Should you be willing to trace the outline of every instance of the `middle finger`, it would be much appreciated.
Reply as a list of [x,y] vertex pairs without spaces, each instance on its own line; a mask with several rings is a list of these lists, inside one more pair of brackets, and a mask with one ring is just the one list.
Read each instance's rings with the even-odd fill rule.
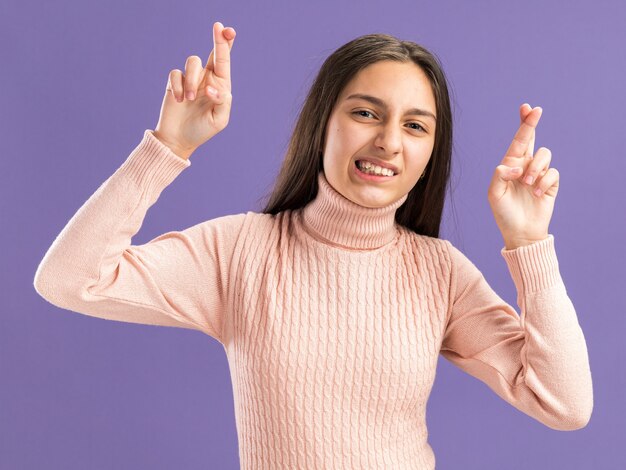
[[[534,153],[534,148],[536,132],[537,131],[533,130],[531,139],[524,155],[524,156],[528,156],[532,157]],[[527,102],[520,107],[520,117],[522,123],[528,114],[532,111],[532,108]]]
[[523,156],[530,143],[532,136],[541,116],[542,108],[536,107],[528,113],[518,129],[505,155],[508,156]]
[[214,52],[214,68],[213,70],[216,76],[223,78],[230,84],[230,49],[228,41],[225,38],[223,34],[224,27],[221,22],[216,22],[213,26]]
[[[234,41],[236,34],[234,28],[228,27],[223,30],[225,35],[228,34],[233,37],[227,41],[228,43],[229,49],[232,49],[232,45]],[[206,64],[205,69],[210,70],[214,70],[214,55],[215,47],[211,52],[207,60]]]

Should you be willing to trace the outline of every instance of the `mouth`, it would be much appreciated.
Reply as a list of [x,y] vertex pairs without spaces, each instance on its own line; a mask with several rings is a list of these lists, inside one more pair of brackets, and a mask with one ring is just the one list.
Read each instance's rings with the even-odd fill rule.
[[399,169],[394,165],[384,160],[373,157],[364,156],[363,158],[356,159],[355,163],[361,171],[367,172],[368,169],[370,173],[379,175],[392,176],[399,174]]
[[370,181],[384,181],[389,180],[397,175],[393,170],[387,169],[380,170],[380,166],[375,172],[373,169],[374,165],[373,165],[368,162],[364,162],[360,160],[356,160],[354,164],[355,173],[363,179]]

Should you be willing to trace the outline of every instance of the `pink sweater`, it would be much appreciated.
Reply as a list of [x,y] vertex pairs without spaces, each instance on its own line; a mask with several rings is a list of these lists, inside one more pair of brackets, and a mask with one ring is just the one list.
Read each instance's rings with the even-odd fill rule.
[[58,307],[109,320],[188,328],[201,331],[222,343],[231,371],[241,468],[250,469],[434,469],[435,457],[427,439],[425,413],[439,354],[484,383],[509,404],[553,429],[574,430],[586,426],[593,408],[592,382],[585,339],[559,271],[553,237],[513,250],[500,250],[516,288],[520,315],[492,290],[476,266],[447,240],[419,235],[395,223],[394,213],[407,197],[381,209],[362,208],[335,191],[320,172],[318,197],[303,209],[272,215],[249,212],[215,218],[183,230],[165,233],[142,245],[130,245],[147,212],[167,186],[192,163],[177,156],[147,129],[140,144],[74,215],[46,253],[34,277],[37,293]]

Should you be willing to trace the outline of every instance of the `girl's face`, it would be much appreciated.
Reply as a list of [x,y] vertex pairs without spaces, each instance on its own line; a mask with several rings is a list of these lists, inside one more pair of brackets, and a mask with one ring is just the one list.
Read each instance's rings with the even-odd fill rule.
[[[385,206],[397,201],[414,187],[429,161],[434,145],[436,121],[436,103],[429,80],[421,68],[412,62],[404,63],[385,60],[370,65],[359,72],[346,86],[339,96],[331,114],[326,129],[323,160],[324,173],[331,186],[348,199],[362,206],[373,208]],[[364,175],[356,168],[356,162],[363,159],[393,167],[394,176],[375,176]]]

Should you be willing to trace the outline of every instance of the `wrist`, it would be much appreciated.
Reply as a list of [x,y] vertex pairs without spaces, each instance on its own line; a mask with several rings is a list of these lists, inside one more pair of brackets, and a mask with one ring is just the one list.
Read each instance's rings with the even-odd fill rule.
[[175,144],[170,141],[157,131],[153,130],[152,132],[155,138],[157,138],[162,144],[166,146],[175,154],[179,157],[183,159],[188,160],[195,150],[191,149],[186,149],[179,146]]
[[544,238],[504,238],[505,246],[505,250],[511,250],[536,243],[544,240],[548,238],[547,234]]

